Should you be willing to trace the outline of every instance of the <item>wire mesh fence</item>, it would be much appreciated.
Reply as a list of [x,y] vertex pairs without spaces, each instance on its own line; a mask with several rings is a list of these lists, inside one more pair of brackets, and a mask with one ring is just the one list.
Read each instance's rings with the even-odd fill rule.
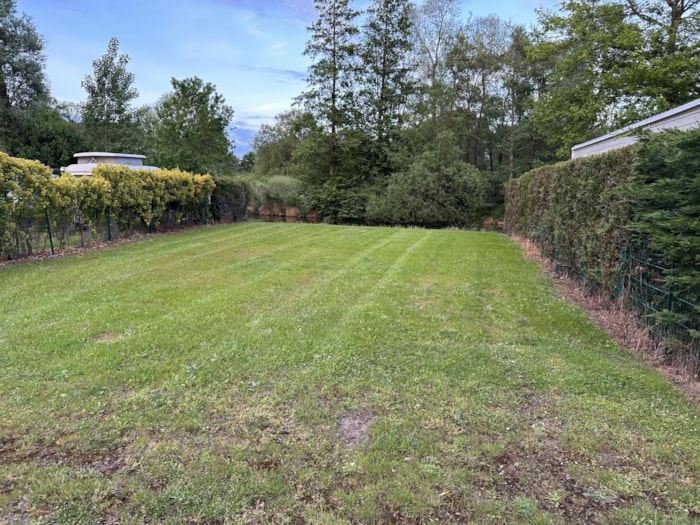
[[667,358],[686,364],[696,372],[700,372],[700,338],[695,336],[700,330],[700,310],[697,305],[687,300],[670,285],[666,283],[665,277],[672,269],[644,246],[623,252],[621,269],[624,271],[621,277],[624,292],[637,312],[641,321],[649,328],[656,339],[662,343]]
[[200,209],[194,209],[169,206],[158,220],[147,225],[134,214],[115,214],[108,208],[103,212],[91,217],[83,217],[76,211],[60,215],[54,215],[45,210],[40,211],[36,210],[29,216],[23,217],[13,222],[13,227],[0,247],[0,256],[5,259],[16,259],[43,253],[56,253],[66,249],[90,247],[98,244],[116,241],[136,235],[142,235],[159,231],[170,230],[207,223],[209,216],[208,206],[204,203]]
[[[618,283],[612,294],[616,297],[624,296],[638,318],[641,324],[648,328],[654,338],[662,348],[666,359],[690,370],[696,375],[700,374],[700,306],[691,302],[667,283],[666,277],[672,273],[672,266],[650,250],[648,246],[641,244],[621,251]],[[542,258],[547,258],[552,261],[555,271],[575,279],[580,286],[600,290],[600,284],[592,283],[586,276],[586,269],[580,265],[573,264],[564,257],[553,238],[544,229],[539,244]]]

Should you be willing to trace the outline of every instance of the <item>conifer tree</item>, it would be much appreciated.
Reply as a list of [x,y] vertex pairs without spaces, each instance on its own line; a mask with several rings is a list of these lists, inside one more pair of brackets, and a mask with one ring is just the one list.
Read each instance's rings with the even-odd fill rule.
[[364,28],[360,57],[362,66],[359,75],[361,85],[360,92],[361,113],[363,117],[363,127],[374,142],[375,156],[372,160],[375,165],[375,171],[381,176],[388,176],[393,170],[391,157],[402,122],[406,104],[410,95],[415,91],[409,60],[412,48],[411,34],[413,17],[411,3],[407,0],[374,0],[367,12],[369,21]]
[[348,0],[313,0],[319,18],[307,29],[312,33],[303,53],[313,60],[307,80],[308,90],[300,96],[300,100],[317,119],[320,124],[326,127],[329,134],[328,157],[328,176],[332,179],[336,173],[338,158],[338,133],[345,127],[349,126],[356,116],[356,106],[354,98],[358,29],[354,22],[360,13],[350,8]]

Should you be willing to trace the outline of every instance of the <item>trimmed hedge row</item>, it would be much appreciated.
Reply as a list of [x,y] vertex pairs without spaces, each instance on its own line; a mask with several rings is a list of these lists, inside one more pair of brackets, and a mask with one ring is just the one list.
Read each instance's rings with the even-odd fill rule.
[[51,169],[38,162],[11,157],[0,152],[0,257],[11,258],[32,254],[37,243],[45,242],[50,228],[55,239],[63,246],[70,235],[80,231],[82,244],[84,232],[94,232],[101,225],[114,225],[120,232],[128,234],[139,228],[151,231],[163,224],[176,225],[185,222],[205,222],[210,215],[217,220],[237,220],[244,217],[249,191],[246,185],[234,179],[214,179],[209,175],[195,175],[177,170],[132,170],[128,166],[102,165],[95,168],[92,177],[77,178],[68,174],[52,179]]
[[664,344],[667,357],[678,355],[696,374],[700,371],[700,128],[689,131],[669,131],[643,136],[639,145],[601,155],[539,168],[506,185],[506,223],[509,230],[540,244],[545,255],[559,262],[569,274],[577,274],[610,294],[622,290],[615,285],[624,283],[627,293],[644,321]]
[[21,159],[13,158],[4,153],[0,152],[0,254],[6,257],[10,257],[23,253],[32,254],[31,236],[25,231],[28,225],[33,224],[37,215],[48,202],[49,185],[51,180],[51,169],[38,162]]
[[564,270],[579,275],[600,288],[613,292],[619,278],[620,260],[623,247],[627,245],[630,234],[628,228],[634,216],[629,186],[636,174],[637,145],[603,154],[541,167],[507,183],[505,190],[506,213],[505,218],[507,230],[521,235],[540,245],[545,255],[557,260]]

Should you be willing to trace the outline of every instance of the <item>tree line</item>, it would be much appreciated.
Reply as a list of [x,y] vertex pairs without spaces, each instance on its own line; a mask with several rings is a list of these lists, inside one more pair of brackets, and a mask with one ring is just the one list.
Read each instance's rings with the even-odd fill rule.
[[86,94],[85,100],[79,103],[57,101],[51,95],[45,72],[44,42],[28,16],[17,12],[16,0],[0,0],[0,150],[14,156],[37,160],[56,170],[68,164],[73,154],[82,151],[107,151],[145,154],[151,163],[167,169],[179,169],[194,173],[231,174],[240,170],[240,162],[233,154],[233,144],[227,133],[235,112],[213,85],[196,77],[181,79],[171,78],[172,91],[161,96],[155,104],[139,107],[134,103],[140,94],[134,85],[134,74],[128,71],[129,55],[119,53],[119,41],[115,36],[109,40],[105,54],[92,62],[93,72],[82,80],[81,85]]
[[306,206],[336,220],[370,220],[377,223],[476,226],[486,215],[500,213],[503,183],[541,165],[568,158],[571,146],[700,96],[700,0],[564,0],[555,10],[538,10],[538,23],[530,29],[495,16],[461,18],[458,0],[424,0],[417,5],[407,0],[373,0],[364,14],[354,10],[351,0],[314,0],[318,18],[309,28],[309,39],[304,53],[312,60],[306,87],[293,110],[278,116],[274,124],[263,126],[255,139],[256,173],[262,176],[290,176],[301,181],[301,197]]
[[128,57],[118,54],[118,40],[110,41],[107,54],[93,63],[94,73],[82,81],[88,99],[78,107],[51,101],[43,78],[42,43],[27,17],[17,15],[14,0],[0,0],[3,42],[15,41],[31,59],[15,60],[5,44],[0,51],[0,144],[5,151],[57,165],[45,158],[87,149],[114,149],[146,154],[154,165],[225,176],[245,167],[255,178],[289,188],[286,205],[312,210],[331,221],[442,226],[478,226],[485,216],[500,214],[504,182],[539,166],[569,157],[570,146],[700,96],[700,0],[564,0],[554,10],[538,10],[536,25],[530,29],[494,15],[462,18],[459,0],[372,0],[363,13],[349,0],[314,0],[317,18],[308,28],[309,38],[303,53],[311,60],[304,89],[291,109],[259,129],[252,152],[239,162],[225,133],[234,113],[212,85],[197,78],[172,80],[173,90],[149,108],[134,108],[133,76],[126,69]]

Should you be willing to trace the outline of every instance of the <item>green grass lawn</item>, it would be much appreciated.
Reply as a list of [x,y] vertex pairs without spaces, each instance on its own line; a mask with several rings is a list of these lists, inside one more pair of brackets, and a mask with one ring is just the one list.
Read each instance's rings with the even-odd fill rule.
[[635,356],[617,347],[579,309],[559,297],[543,272],[503,235],[454,231],[249,223],[205,228],[151,238],[98,252],[0,268],[0,523],[509,523],[696,523],[700,518],[700,412]]

